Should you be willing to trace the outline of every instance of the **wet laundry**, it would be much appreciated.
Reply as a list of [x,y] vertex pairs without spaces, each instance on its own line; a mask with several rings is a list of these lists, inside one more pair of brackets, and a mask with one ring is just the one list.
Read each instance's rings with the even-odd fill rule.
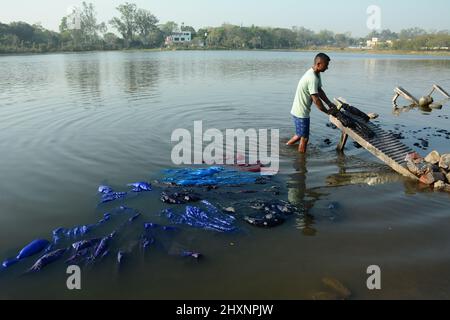
[[262,179],[261,175],[257,173],[226,169],[222,167],[208,167],[210,168],[194,169],[181,169],[165,170],[166,176],[163,182],[181,186],[239,186],[248,184],[263,183],[264,179]]
[[203,200],[202,203],[204,208],[189,206],[186,207],[184,212],[180,214],[175,212],[171,209],[164,210],[163,213],[172,223],[178,224],[182,224],[197,228],[219,232],[232,232],[236,230],[235,224],[236,218],[221,212],[213,205],[207,201]]
[[160,198],[162,202],[170,204],[185,204],[193,202],[197,202],[201,200],[198,194],[194,194],[192,190],[182,190],[184,191],[175,192],[165,191],[161,193],[161,198]]

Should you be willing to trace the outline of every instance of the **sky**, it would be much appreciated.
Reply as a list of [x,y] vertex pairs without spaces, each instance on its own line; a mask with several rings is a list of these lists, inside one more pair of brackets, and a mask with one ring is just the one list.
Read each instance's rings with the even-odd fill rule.
[[[369,6],[375,5],[380,8],[381,28],[395,31],[416,26],[428,30],[437,30],[450,29],[450,0],[429,0],[425,1],[409,0],[322,0],[318,1],[308,0],[179,0],[85,0],[94,4],[97,10],[99,22],[108,22],[113,16],[117,16],[116,6],[127,1],[135,3],[140,7],[151,11],[161,22],[174,21],[178,23],[192,26],[196,29],[208,26],[219,26],[224,23],[248,26],[253,24],[258,26],[290,28],[294,26],[302,26],[315,31],[326,29],[339,33],[351,32],[353,36],[365,36],[371,31],[366,24],[369,18],[367,11]],[[0,0],[0,22],[7,23],[14,21],[23,21],[31,24],[39,22],[48,29],[57,31],[62,17],[66,15],[68,7],[81,5],[81,0]]]

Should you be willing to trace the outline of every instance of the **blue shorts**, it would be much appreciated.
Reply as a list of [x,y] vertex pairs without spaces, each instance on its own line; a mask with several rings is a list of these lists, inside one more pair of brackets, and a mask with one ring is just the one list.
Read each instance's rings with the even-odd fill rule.
[[310,131],[310,118],[298,118],[294,116],[293,117],[296,129],[296,134],[297,136],[309,139]]

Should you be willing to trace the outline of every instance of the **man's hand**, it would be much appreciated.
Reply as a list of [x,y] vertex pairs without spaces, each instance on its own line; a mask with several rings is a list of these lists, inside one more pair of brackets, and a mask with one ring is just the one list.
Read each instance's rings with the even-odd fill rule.
[[329,114],[331,115],[336,113],[338,110],[337,106],[333,103],[330,103],[328,113]]
[[331,108],[328,110],[328,114],[331,115],[336,116],[336,115],[339,111],[336,106],[335,108]]

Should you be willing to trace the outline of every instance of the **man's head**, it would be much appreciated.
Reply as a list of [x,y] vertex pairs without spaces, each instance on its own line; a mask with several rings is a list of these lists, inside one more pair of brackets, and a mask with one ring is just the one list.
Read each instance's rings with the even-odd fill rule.
[[315,57],[314,64],[314,71],[318,73],[324,72],[328,69],[329,63],[331,60],[329,56],[324,53],[320,53]]

